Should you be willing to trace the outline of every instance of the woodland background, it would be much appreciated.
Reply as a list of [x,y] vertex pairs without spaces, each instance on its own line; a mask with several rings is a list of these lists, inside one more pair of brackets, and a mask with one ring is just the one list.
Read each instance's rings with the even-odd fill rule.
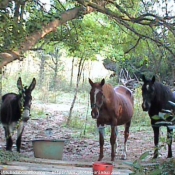
[[[174,88],[175,74],[175,2],[172,0],[46,0],[0,0],[0,69],[1,95],[7,92],[17,92],[16,81],[20,75],[25,85],[29,84],[34,76],[37,80],[37,86],[33,92],[32,109],[32,119],[42,119],[46,122],[49,116],[52,116],[63,121],[63,126],[60,130],[65,133],[64,126],[69,127],[68,131],[73,128],[80,131],[79,136],[89,137],[92,138],[92,134],[96,133],[96,123],[90,118],[89,101],[89,88],[88,79],[89,77],[96,81],[102,78],[113,85],[123,84],[129,87],[134,91],[135,99],[135,110],[132,125],[132,131],[135,131],[131,145],[135,148],[133,143],[147,145],[151,149],[147,139],[144,144],[140,139],[136,142],[136,135],[140,136],[142,131],[150,131],[150,120],[146,113],[142,111],[141,106],[142,100],[140,86],[140,75],[145,74],[148,78],[156,74],[156,79]],[[57,116],[55,109],[62,109],[62,113]],[[161,143],[165,143],[164,139]],[[134,151],[132,159],[135,155]]]

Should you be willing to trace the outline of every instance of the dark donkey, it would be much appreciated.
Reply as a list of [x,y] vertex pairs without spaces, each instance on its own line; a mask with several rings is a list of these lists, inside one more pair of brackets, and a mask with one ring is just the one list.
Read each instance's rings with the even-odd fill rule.
[[6,143],[6,150],[7,150],[11,151],[12,149],[13,142],[12,139],[12,135],[15,129],[17,129],[17,139],[16,141],[17,151],[20,152],[21,143],[21,139],[24,128],[24,125],[30,117],[30,110],[32,98],[31,93],[34,88],[35,88],[36,82],[35,78],[33,78],[33,80],[29,87],[23,87],[21,78],[19,77],[18,81],[17,82],[17,86],[19,90],[19,94],[12,93],[8,93],[2,96],[1,116],[1,122],[5,131]]
[[89,82],[91,86],[90,97],[91,106],[92,110],[91,112],[92,118],[97,119],[97,126],[99,130],[99,136],[100,150],[99,159],[97,160],[101,161],[103,157],[104,134],[104,125],[110,125],[111,127],[111,135],[110,139],[111,147],[111,161],[114,161],[116,149],[116,138],[118,133],[117,128],[118,125],[125,125],[124,138],[124,148],[123,153],[121,158],[126,160],[126,157],[127,145],[126,145],[129,134],[129,130],[133,114],[133,110],[134,100],[132,92],[127,88],[123,86],[119,86],[114,88],[109,84],[105,84],[105,80],[103,78],[101,82],[93,83],[91,79],[89,79]]
[[142,90],[142,94],[143,100],[142,107],[143,111],[148,111],[149,116],[150,116],[152,128],[153,128],[154,135],[154,139],[155,149],[153,158],[157,158],[158,157],[158,153],[159,133],[159,127],[162,126],[155,123],[158,122],[163,124],[161,125],[167,126],[167,130],[168,148],[168,153],[167,157],[169,158],[172,157],[172,138],[173,128],[168,125],[161,120],[152,118],[153,116],[157,116],[160,115],[160,112],[164,112],[167,110],[173,110],[173,106],[171,102],[175,102],[175,94],[166,86],[161,83],[155,81],[155,76],[153,76],[151,80],[146,79],[144,75],[142,77],[143,83]]

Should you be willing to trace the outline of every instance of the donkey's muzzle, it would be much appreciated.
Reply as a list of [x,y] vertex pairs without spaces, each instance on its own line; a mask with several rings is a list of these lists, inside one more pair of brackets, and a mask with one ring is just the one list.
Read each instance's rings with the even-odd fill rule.
[[24,109],[23,114],[22,112],[22,117],[23,121],[27,122],[29,120],[30,116],[30,110],[28,109]]

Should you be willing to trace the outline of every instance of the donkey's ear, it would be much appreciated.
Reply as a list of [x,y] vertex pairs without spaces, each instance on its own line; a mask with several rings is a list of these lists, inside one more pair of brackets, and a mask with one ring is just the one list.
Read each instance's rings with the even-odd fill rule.
[[35,88],[36,83],[36,79],[34,77],[28,89],[31,91]]
[[153,84],[155,81],[155,76],[153,76],[151,81],[152,81]]
[[141,77],[144,83],[145,81],[146,83],[146,79],[144,74],[143,73]]
[[101,84],[102,87],[105,83],[105,79],[103,78],[101,81],[100,85]]
[[19,90],[22,90],[23,89],[22,80],[20,76],[17,81],[17,86]]
[[92,87],[93,85],[94,84],[90,78],[89,77],[89,82]]

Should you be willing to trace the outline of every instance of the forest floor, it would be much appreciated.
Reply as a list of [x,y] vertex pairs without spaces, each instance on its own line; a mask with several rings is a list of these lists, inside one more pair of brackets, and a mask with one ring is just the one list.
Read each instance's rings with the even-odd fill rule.
[[[77,137],[80,135],[81,131],[65,127],[65,110],[70,108],[65,106],[57,108],[56,105],[47,104],[45,107],[45,111],[53,115],[49,119],[45,118],[35,119],[30,119],[24,129],[22,141],[21,154],[30,158],[34,157],[32,142],[32,140],[39,139],[48,139],[45,130],[48,128],[52,128],[52,133],[51,139],[65,139],[66,143],[64,148],[63,159],[65,161],[74,161],[89,162],[93,162],[97,161],[99,153],[99,148],[98,133],[94,134],[90,137]],[[127,160],[132,162],[139,158],[145,151],[150,151],[150,155],[148,156],[147,160],[151,160],[152,154],[154,149],[153,136],[153,132],[151,127],[146,127],[142,130],[134,129],[137,127],[131,126],[130,135],[128,140],[127,149],[128,147],[127,156]],[[107,134],[105,138],[104,152],[104,156],[103,161],[110,161],[111,149],[109,138],[110,136]],[[119,130],[118,143],[118,147],[115,161],[119,160],[122,152],[123,146],[123,127],[120,127]],[[5,143],[4,132],[2,127],[0,127],[0,133],[1,131],[0,139],[0,143],[1,149],[5,149]],[[160,151],[160,159],[166,159],[167,150],[164,145]],[[175,144],[173,141],[173,154],[175,157]],[[42,105],[33,105],[38,108],[41,108]],[[15,142],[16,135],[13,135],[14,142]],[[15,144],[14,146],[14,152],[15,150]]]

